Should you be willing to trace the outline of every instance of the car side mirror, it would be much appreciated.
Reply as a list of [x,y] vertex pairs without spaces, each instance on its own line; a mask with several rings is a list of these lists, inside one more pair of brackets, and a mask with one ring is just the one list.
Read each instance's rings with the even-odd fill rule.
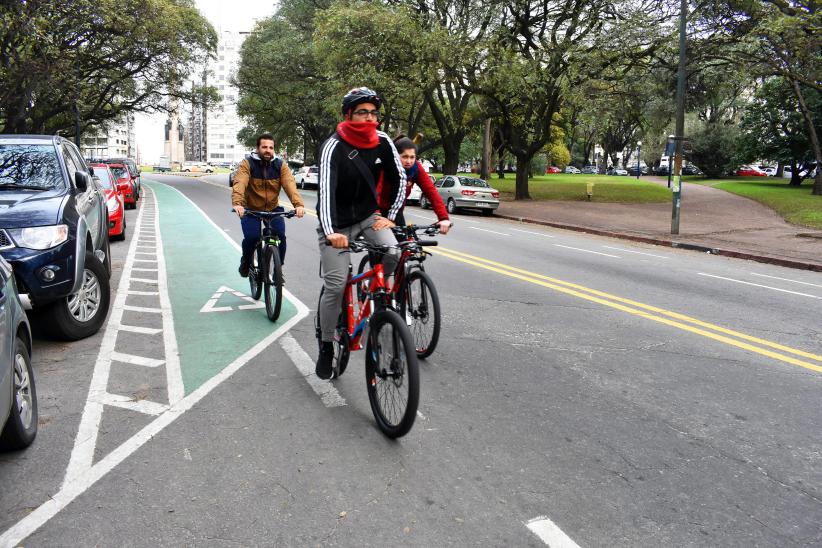
[[75,185],[80,192],[84,192],[88,189],[89,183],[89,177],[90,177],[87,173],[80,171],[76,171],[74,177]]

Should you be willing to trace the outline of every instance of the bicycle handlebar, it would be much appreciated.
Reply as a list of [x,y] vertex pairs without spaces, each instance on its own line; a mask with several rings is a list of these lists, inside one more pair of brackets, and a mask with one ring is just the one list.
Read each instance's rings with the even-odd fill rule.
[[[285,211],[281,212],[275,212],[259,211],[255,210],[245,209],[244,214],[250,215],[254,217],[263,218],[270,218],[281,217],[290,218],[296,216],[296,210]],[[232,209],[229,211],[233,212],[236,210]]]

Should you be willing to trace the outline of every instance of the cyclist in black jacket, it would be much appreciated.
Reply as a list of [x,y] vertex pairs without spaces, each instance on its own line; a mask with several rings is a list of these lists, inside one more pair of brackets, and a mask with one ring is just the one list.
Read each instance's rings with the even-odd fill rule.
[[[337,127],[337,132],[324,142],[320,150],[317,214],[320,222],[318,233],[325,292],[319,305],[321,335],[320,348],[315,371],[319,378],[330,379],[332,374],[333,348],[332,341],[345,287],[350,259],[349,240],[361,235],[373,242],[385,245],[396,245],[396,240],[390,228],[395,226],[394,220],[405,201],[405,173],[392,140],[384,133],[377,130],[381,101],[375,91],[363,87],[351,89],[342,100],[343,121]],[[376,188],[380,180],[392,190],[393,199],[387,217],[380,215]],[[382,259],[387,272],[393,272],[398,260],[396,249]]]

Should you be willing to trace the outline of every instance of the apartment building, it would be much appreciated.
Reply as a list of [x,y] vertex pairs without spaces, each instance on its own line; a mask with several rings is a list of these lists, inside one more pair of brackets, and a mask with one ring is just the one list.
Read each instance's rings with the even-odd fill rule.
[[134,115],[129,113],[122,121],[114,122],[92,129],[87,129],[81,139],[81,150],[85,158],[103,159],[128,157],[140,162],[136,141]]
[[244,126],[237,112],[238,89],[230,84],[231,76],[236,73],[240,63],[240,51],[245,35],[234,31],[219,31],[220,39],[216,58],[209,63],[208,83],[217,89],[223,99],[219,103],[211,106],[203,123],[207,155],[206,161],[212,164],[228,164],[241,161],[248,152],[245,146],[237,140],[237,134]]

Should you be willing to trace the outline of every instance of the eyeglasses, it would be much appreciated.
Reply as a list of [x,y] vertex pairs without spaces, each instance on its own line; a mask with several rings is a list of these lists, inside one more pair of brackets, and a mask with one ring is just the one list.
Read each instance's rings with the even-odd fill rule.
[[355,115],[364,117],[369,115],[379,119],[380,115],[380,114],[378,110],[369,110],[361,109],[352,112],[352,115]]

